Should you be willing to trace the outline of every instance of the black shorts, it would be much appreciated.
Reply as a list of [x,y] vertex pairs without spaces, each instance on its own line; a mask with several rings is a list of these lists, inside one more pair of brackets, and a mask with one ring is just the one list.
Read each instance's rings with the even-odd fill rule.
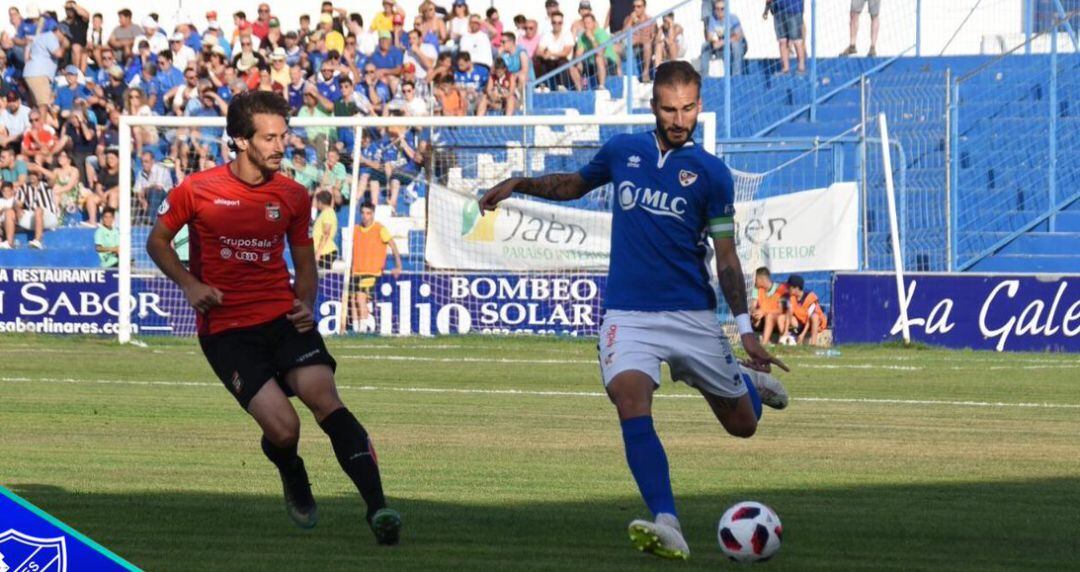
[[202,350],[214,372],[242,407],[247,410],[251,400],[266,382],[274,379],[288,397],[294,395],[285,382],[284,377],[287,372],[298,367],[314,365],[327,365],[336,372],[336,362],[329,353],[321,336],[316,329],[303,333],[298,332],[287,318],[282,317],[266,323],[199,337]]

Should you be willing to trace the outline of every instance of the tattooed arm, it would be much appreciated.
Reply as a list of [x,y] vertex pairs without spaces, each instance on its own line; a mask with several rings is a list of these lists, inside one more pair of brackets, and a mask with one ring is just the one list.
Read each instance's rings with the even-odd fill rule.
[[[721,291],[733,315],[737,316],[748,313],[747,293],[743,275],[733,237],[714,238],[714,244],[716,251],[717,274]],[[788,371],[788,367],[763,348],[756,334],[750,332],[741,335],[742,344],[748,356],[748,361],[752,368],[768,372],[771,364],[775,364],[783,370]]]
[[593,190],[578,173],[557,173],[538,177],[526,178],[513,178],[505,180],[491,188],[480,200],[480,206],[483,211],[494,210],[499,202],[509,197],[515,192],[523,194],[556,201],[570,201],[581,197]]

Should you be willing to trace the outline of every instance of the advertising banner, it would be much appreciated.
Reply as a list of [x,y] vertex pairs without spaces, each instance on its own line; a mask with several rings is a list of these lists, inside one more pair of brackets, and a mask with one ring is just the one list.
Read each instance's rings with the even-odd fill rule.
[[[913,340],[940,346],[1005,351],[1080,351],[1080,276],[987,275],[971,274],[910,274],[905,277],[905,301],[907,305],[907,322]],[[895,276],[890,274],[837,274],[834,281],[833,302],[835,340],[839,343],[875,343],[900,337],[903,325],[899,310]]]

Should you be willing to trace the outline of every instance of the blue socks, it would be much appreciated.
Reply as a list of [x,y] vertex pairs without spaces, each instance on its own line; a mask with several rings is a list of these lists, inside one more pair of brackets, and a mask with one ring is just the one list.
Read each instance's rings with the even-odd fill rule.
[[760,420],[762,415],[762,402],[757,390],[752,381],[751,377],[745,373],[741,373],[742,377],[747,389],[747,393],[750,397],[756,419]]
[[[671,484],[667,457],[653,425],[652,416],[642,416],[626,420],[621,422],[622,431],[628,465],[644,500],[654,517],[661,513],[668,513],[677,516]],[[758,406],[760,410],[760,400],[757,400]]]

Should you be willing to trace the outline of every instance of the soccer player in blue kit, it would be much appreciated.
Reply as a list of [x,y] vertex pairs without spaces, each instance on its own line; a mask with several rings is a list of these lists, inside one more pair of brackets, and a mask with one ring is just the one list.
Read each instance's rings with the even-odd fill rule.
[[[690,552],[681,532],[670,481],[668,461],[651,419],[652,394],[660,384],[660,362],[668,362],[672,377],[699,390],[728,434],[745,438],[754,435],[763,403],[779,410],[787,405],[787,392],[770,373],[772,363],[787,371],[787,367],[763,348],[751,328],[745,284],[734,241],[734,191],[732,175],[723,161],[696,145],[692,139],[701,105],[699,73],[687,62],[670,61],[657,68],[653,86],[652,110],[656,118],[655,131],[618,135],[607,141],[591,162],[577,172],[508,179],[491,188],[480,200],[482,210],[491,210],[515,192],[551,200],[574,200],[611,181],[615,187],[610,263],[599,344],[599,358],[603,382],[619,416],[628,465],[654,520],[633,520],[628,530],[635,547],[664,558],[687,559]],[[747,359],[740,367],[716,317],[717,299],[709,280],[707,234],[712,236],[716,251],[716,268],[721,290],[736,320]]]

